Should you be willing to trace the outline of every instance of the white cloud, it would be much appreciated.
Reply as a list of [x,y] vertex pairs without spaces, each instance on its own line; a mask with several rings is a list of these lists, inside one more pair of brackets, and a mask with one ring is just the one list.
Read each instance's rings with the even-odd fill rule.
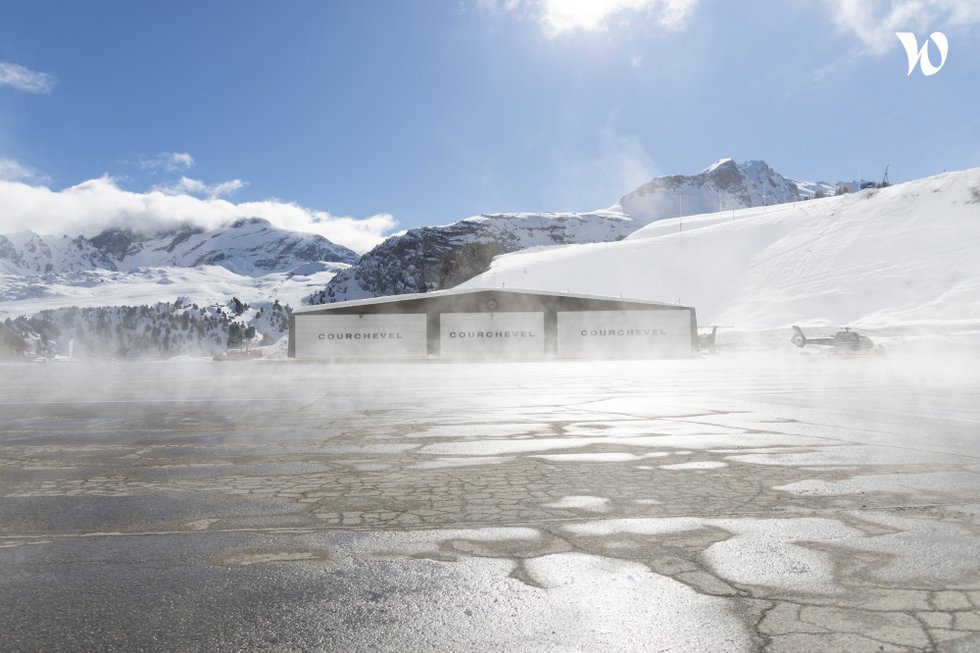
[[0,62],[0,86],[6,85],[26,92],[38,94],[46,94],[51,91],[55,83],[55,78],[50,74],[34,71],[20,65],[6,62]]
[[478,4],[485,10],[497,12],[502,10],[514,13],[521,17],[530,12],[537,16],[544,32],[551,39],[566,33],[576,31],[597,31],[605,29],[612,18],[619,17],[623,23],[625,12],[641,12],[656,19],[663,27],[673,30],[682,29],[700,0],[507,0],[503,2],[496,0],[478,0]]
[[243,217],[263,217],[280,228],[316,233],[360,253],[369,250],[395,229],[397,222],[390,214],[378,214],[365,219],[334,216],[328,213],[277,200],[235,203],[213,197],[199,198],[185,193],[169,194],[157,190],[141,193],[120,189],[111,177],[101,177],[58,191],[17,181],[0,181],[0,233],[11,233],[25,230],[54,235],[93,235],[108,227],[126,227],[149,233],[187,223],[207,228],[213,228]]
[[605,207],[623,195],[646,183],[657,174],[658,166],[637,137],[616,132],[610,125],[597,132],[597,152],[565,151],[557,154],[553,167],[556,179],[546,187],[546,200],[563,206],[571,210],[588,210]]
[[169,156],[175,165],[185,168],[191,168],[194,164],[194,158],[188,153],[169,153]]
[[240,179],[235,179],[215,184],[207,184],[202,181],[182,176],[176,184],[158,186],[154,189],[169,195],[189,194],[210,199],[215,199],[231,195],[248,185]]
[[682,29],[698,4],[698,0],[664,0],[659,19],[662,25],[669,29],[676,30]]
[[30,167],[23,164],[13,159],[5,158],[0,158],[0,180],[11,181],[21,181],[35,183],[45,183],[50,180],[47,176]]
[[894,34],[901,31],[919,32],[924,40],[930,32],[980,25],[980,3],[975,0],[824,0],[837,27],[842,31],[851,33],[859,39],[867,51],[880,56],[900,46]]
[[184,152],[162,152],[155,157],[150,159],[142,159],[139,163],[140,167],[147,170],[160,170],[168,172],[175,172],[189,169],[194,166],[195,162],[191,154]]

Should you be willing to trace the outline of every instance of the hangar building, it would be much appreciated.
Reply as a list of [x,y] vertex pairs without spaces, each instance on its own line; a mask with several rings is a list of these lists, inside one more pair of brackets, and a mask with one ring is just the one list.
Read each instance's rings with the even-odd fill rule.
[[290,319],[289,356],[300,360],[401,359],[441,358],[445,359],[650,358],[688,355],[697,348],[697,322],[694,308],[639,300],[519,290],[491,289],[451,289],[426,293],[392,296],[319,305],[295,310]]

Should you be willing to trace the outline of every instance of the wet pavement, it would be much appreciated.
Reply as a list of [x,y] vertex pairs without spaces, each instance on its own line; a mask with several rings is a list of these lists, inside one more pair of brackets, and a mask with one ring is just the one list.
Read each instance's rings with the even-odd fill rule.
[[898,358],[840,359],[791,353],[764,357],[737,355],[675,361],[517,364],[318,365],[275,362],[0,365],[0,651],[980,651],[980,374],[963,361],[947,365]]

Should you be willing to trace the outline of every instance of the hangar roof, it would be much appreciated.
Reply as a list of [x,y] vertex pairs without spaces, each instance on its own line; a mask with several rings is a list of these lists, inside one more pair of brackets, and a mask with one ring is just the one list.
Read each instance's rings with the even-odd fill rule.
[[347,308],[361,306],[366,306],[424,299],[434,299],[445,297],[491,292],[502,294],[533,295],[539,296],[573,298],[582,300],[611,301],[622,303],[640,304],[675,309],[688,307],[677,304],[671,303],[629,298],[527,289],[513,289],[489,287],[485,288],[454,288],[423,293],[416,293],[378,297],[309,306],[293,309],[293,314],[328,311],[332,308]]

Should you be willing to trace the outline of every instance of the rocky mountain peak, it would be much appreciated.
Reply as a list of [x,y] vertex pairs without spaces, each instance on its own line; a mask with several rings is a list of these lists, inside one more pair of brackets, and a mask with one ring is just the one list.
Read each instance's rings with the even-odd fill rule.
[[620,204],[627,215],[641,225],[661,219],[801,200],[802,196],[796,182],[777,173],[764,161],[752,160],[737,164],[732,158],[722,158],[695,175],[677,175],[657,177],[622,198]]
[[134,250],[134,246],[143,237],[138,235],[130,228],[107,228],[95,236],[87,240],[92,246],[116,259],[120,259],[124,258]]

